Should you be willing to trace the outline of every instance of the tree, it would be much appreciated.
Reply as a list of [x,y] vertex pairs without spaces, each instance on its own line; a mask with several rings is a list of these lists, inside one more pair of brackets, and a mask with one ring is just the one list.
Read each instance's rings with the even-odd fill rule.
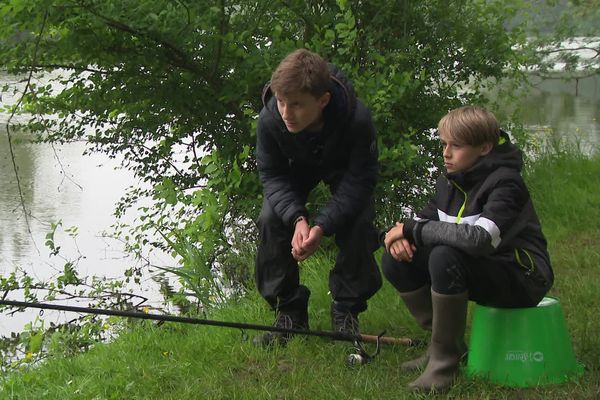
[[578,83],[580,79],[596,75],[600,70],[600,27],[597,22],[600,17],[600,0],[584,0],[562,1],[544,1],[534,7],[537,18],[533,18],[528,31],[531,37],[528,44],[532,56],[530,62],[529,69],[544,79],[550,79],[558,77],[562,79],[575,79]]
[[427,0],[423,1],[297,0],[270,1],[142,0],[4,0],[0,2],[0,66],[14,75],[32,72],[35,79],[24,94],[20,111],[32,114],[26,128],[37,135],[39,140],[57,142],[86,139],[90,150],[124,158],[123,167],[133,170],[144,184],[131,190],[116,207],[119,215],[141,198],[150,198],[152,203],[141,208],[137,226],[117,228],[116,234],[129,238],[132,251],[140,251],[150,244],[179,254],[183,267],[169,271],[178,273],[186,289],[192,288],[207,301],[218,287],[216,267],[234,283],[247,279],[255,233],[253,222],[261,202],[253,155],[255,119],[260,109],[260,90],[281,58],[296,47],[309,47],[338,65],[354,80],[357,91],[371,109],[380,135],[381,175],[377,196],[382,226],[398,216],[407,205],[416,205],[422,200],[436,164],[437,144],[430,133],[442,113],[464,102],[483,102],[480,91],[485,84],[514,73],[521,63],[513,47],[525,39],[518,26],[509,31],[502,24],[517,12],[519,1]]

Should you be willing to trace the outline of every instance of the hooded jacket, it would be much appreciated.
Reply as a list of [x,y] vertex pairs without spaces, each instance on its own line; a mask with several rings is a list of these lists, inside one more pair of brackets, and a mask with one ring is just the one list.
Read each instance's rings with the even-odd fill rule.
[[547,243],[544,236],[528,190],[521,176],[523,164],[521,151],[511,143],[506,132],[501,132],[500,141],[487,155],[480,158],[470,169],[460,172],[443,174],[437,179],[435,196],[424,209],[418,213],[415,220],[405,221],[403,234],[418,246],[447,245],[458,248],[471,255],[499,257],[509,262],[515,262],[530,273],[536,270],[541,274],[548,285],[552,284],[554,278],[547,249]]
[[324,125],[321,131],[292,133],[288,131],[277,108],[276,99],[268,83],[263,92],[263,106],[257,124],[257,160],[259,176],[265,196],[276,214],[289,226],[300,216],[309,216],[305,204],[308,192],[321,180],[331,186],[332,196],[314,218],[314,224],[320,226],[326,235],[333,234],[359,214],[371,201],[378,173],[378,155],[375,130],[368,110],[355,94],[352,84],[340,70],[329,63],[331,76],[330,87],[331,99],[323,111]]

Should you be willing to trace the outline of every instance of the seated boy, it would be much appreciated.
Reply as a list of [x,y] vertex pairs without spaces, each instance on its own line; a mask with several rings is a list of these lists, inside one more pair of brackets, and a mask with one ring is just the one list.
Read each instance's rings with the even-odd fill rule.
[[534,307],[549,290],[554,279],[545,240],[527,188],[520,174],[523,165],[521,151],[510,142],[507,134],[499,129],[497,121],[493,114],[479,107],[466,106],[451,111],[441,119],[438,125],[438,132],[442,146],[445,171],[437,180],[434,197],[415,219],[399,222],[385,234],[385,251],[382,260],[383,274],[399,292],[408,309],[420,326],[432,332],[430,345],[422,357],[402,364],[403,369],[410,370],[426,367],[421,375],[408,386],[414,391],[444,391],[450,387],[458,371],[460,362],[467,350],[464,338],[468,300],[495,307]]

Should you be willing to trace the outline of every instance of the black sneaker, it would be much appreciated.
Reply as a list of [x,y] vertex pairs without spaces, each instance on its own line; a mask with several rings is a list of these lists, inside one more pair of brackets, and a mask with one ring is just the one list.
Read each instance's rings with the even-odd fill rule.
[[339,332],[345,334],[356,336],[360,335],[360,330],[358,318],[358,314],[347,311],[344,311],[337,308],[332,303],[331,309],[331,313],[332,327],[335,332]]
[[[299,312],[279,311],[273,326],[279,328],[287,329],[308,330],[308,318],[307,311]],[[255,336],[253,340],[254,345],[258,347],[267,347],[275,345],[286,345],[288,341],[292,338],[293,334],[285,332],[270,331],[260,335]]]

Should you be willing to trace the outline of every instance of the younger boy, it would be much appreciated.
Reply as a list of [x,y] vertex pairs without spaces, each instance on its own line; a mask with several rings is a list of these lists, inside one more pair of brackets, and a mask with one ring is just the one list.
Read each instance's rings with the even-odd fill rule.
[[527,188],[520,174],[523,165],[521,151],[510,142],[507,134],[499,129],[495,115],[479,107],[466,106],[451,111],[439,121],[438,131],[443,150],[445,172],[437,179],[435,195],[415,219],[399,222],[385,234],[385,252],[382,257],[382,270],[385,276],[399,292],[409,311],[422,328],[432,331],[431,342],[425,354],[417,359],[402,364],[402,369],[411,370],[426,367],[421,375],[408,386],[414,391],[444,391],[450,387],[458,371],[459,365],[467,350],[464,338],[468,300],[495,307],[534,307],[550,289],[554,278],[543,234]]

